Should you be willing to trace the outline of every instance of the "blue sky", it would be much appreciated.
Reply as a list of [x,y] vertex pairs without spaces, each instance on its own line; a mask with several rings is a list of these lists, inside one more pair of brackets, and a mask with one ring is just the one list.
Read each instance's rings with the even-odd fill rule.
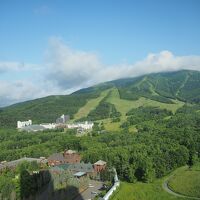
[[[200,16],[200,0],[194,0],[95,0],[56,0],[52,1],[42,0],[0,0],[0,79],[1,83],[0,90],[0,106],[7,105],[11,103],[53,94],[65,94],[82,87],[86,87],[100,82],[122,77],[139,75],[151,72],[174,70],[185,68],[194,69],[199,69],[200,43],[200,26],[199,22]],[[7,94],[8,87],[14,91],[13,95]],[[97,72],[99,76],[93,76]]]

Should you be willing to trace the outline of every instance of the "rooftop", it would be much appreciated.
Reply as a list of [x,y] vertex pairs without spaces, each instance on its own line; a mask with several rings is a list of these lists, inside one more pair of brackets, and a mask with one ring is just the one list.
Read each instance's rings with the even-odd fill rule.
[[25,158],[20,158],[20,159],[7,162],[5,162],[2,164],[0,164],[0,169],[2,169],[4,167],[15,167],[16,166],[23,161],[33,162],[34,161],[38,162],[38,163],[46,159],[35,158],[31,158],[23,157]]
[[48,160],[52,160],[63,161],[64,159],[63,154],[61,153],[56,153],[52,154],[51,156],[49,156]]
[[93,164],[96,165],[106,165],[106,162],[101,160],[100,160],[95,163]]
[[70,154],[76,153],[76,151],[72,150],[68,150],[66,151],[65,152],[65,153]]
[[57,166],[65,170],[70,170],[78,172],[80,171],[85,172],[87,173],[92,172],[94,171],[93,166],[91,163],[86,163],[80,162],[82,163],[69,164],[65,164],[59,165]]
[[74,174],[74,176],[79,177],[80,177],[86,174],[86,172],[78,172]]
[[64,171],[64,169],[57,166],[53,166],[55,167],[52,167],[51,166],[50,171],[56,171],[61,172],[59,171]]

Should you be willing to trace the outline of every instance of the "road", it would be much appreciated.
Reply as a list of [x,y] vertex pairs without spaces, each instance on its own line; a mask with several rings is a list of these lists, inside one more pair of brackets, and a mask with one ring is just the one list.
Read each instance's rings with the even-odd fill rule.
[[89,183],[90,187],[89,187],[73,200],[86,200],[93,199],[95,196],[96,195],[91,193],[94,192],[100,193],[99,189],[103,186],[103,182],[96,181],[92,180],[90,180]]

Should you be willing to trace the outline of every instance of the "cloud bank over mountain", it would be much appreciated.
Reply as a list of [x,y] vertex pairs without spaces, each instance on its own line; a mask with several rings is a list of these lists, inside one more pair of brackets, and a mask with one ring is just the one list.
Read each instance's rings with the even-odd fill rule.
[[77,50],[75,50],[66,45],[61,39],[55,38],[51,38],[45,54],[44,62],[40,64],[34,64],[18,62],[4,61],[0,61],[0,107],[14,103],[27,100],[55,94],[68,94],[78,89],[111,80],[128,77],[133,77],[145,74],[159,72],[174,71],[183,69],[200,70],[200,55],[176,56],[172,52],[165,50],[158,53],[151,53],[147,55],[147,57],[142,60],[132,64],[127,64],[127,63],[108,65],[104,64],[96,53]]

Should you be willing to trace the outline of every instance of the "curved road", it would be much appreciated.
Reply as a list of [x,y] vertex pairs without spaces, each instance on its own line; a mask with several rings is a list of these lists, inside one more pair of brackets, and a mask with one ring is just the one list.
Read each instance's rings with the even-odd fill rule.
[[175,196],[183,198],[191,199],[196,200],[200,200],[200,198],[196,197],[187,196],[182,194],[177,193],[170,189],[168,185],[168,182],[169,180],[173,175],[169,177],[163,182],[162,186],[165,191]]

